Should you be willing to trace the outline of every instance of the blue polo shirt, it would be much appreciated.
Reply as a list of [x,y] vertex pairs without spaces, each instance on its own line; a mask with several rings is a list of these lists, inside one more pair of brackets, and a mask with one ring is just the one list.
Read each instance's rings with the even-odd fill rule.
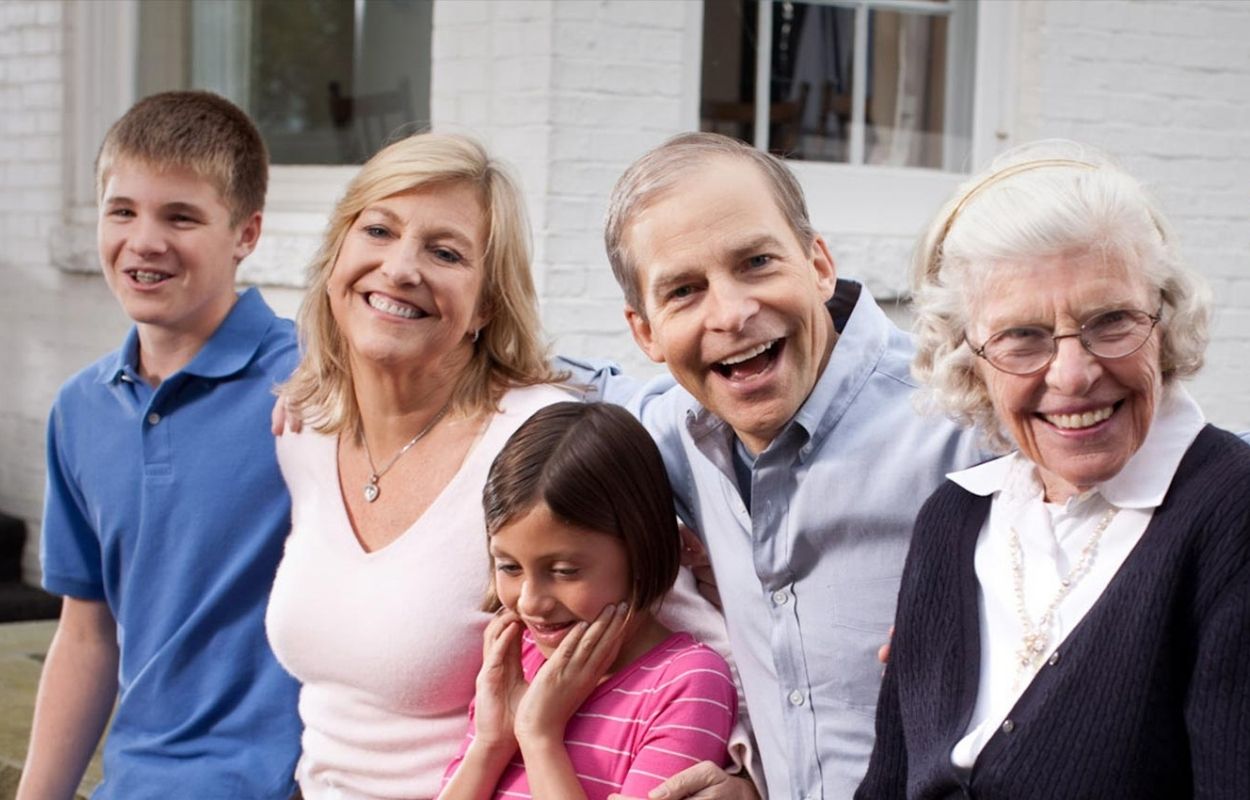
[[288,377],[299,358],[292,323],[277,318],[254,288],[243,294],[209,341],[186,367],[153,389],[137,374],[138,334],[133,329],[121,348],[80,372],[63,385],[52,410],[47,437],[47,484],[42,538],[44,587],[57,594],[106,602],[116,621],[120,650],[118,706],[104,747],[104,780],[94,798],[288,798],[294,790],[293,773],[299,750],[298,685],[275,661],[264,634],[264,612],[289,525],[290,502],[277,465],[269,422],[274,386]]

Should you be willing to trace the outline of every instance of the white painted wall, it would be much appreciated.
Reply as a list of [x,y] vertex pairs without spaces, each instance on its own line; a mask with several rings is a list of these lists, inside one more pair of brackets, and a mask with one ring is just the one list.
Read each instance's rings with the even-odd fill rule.
[[[529,200],[545,325],[563,353],[612,356],[636,371],[650,369],[625,332],[620,297],[602,253],[601,224],[608,192],[628,163],[664,138],[693,125],[700,41],[700,4],[659,0],[458,0],[435,5],[431,108],[436,127],[473,131],[516,167]],[[1234,0],[1083,1],[1028,0],[1018,4],[1015,113],[1006,126],[1012,141],[1059,135],[1088,141],[1120,155],[1130,170],[1155,186],[1179,231],[1184,252],[1215,289],[1218,311],[1208,365],[1193,387],[1212,421],[1241,431],[1250,427],[1250,271],[1250,35],[1250,4]],[[0,376],[0,509],[24,517],[34,532],[41,512],[44,422],[55,390],[71,373],[117,345],[127,325],[98,275],[61,272],[50,263],[54,237],[61,236],[64,189],[66,5],[85,0],[4,0],[0,7]],[[835,221],[823,225],[844,275],[860,277],[881,293],[897,292],[910,241],[838,234]],[[310,249],[317,226],[277,212],[271,197],[270,231],[282,245],[257,254],[263,265]],[[266,285],[264,294],[281,313],[294,314],[300,291]],[[278,265],[246,273],[281,283],[303,265]],[[26,563],[30,580],[38,575],[33,536]]]

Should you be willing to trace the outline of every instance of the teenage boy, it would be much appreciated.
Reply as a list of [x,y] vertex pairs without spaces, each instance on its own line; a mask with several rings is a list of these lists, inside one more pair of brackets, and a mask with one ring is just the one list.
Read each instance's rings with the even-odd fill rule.
[[71,798],[117,699],[116,711],[104,749],[104,779],[94,798],[290,798],[299,744],[297,685],[277,664],[266,642],[262,619],[289,522],[289,501],[277,466],[268,424],[272,388],[288,376],[298,357],[292,324],[277,318],[254,289],[236,296],[234,273],[260,237],[268,156],[261,136],[243,112],[218,96],[202,92],[173,92],[148,97],[133,107],[108,132],[97,160],[98,246],[104,278],[134,326],[121,348],[75,375],[60,390],[51,413],[47,439],[47,484],[42,538],[44,587],[64,597],[62,614],[41,678],[27,763],[17,796],[30,799]]

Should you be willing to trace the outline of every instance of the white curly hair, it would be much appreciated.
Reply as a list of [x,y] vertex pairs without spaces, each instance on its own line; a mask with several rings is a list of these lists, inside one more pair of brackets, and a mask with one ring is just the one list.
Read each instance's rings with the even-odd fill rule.
[[986,279],[994,270],[1027,268],[1036,259],[1060,255],[1088,258],[1090,264],[1136,272],[1159,291],[1162,301],[1160,367],[1165,383],[1192,375],[1201,368],[1209,335],[1210,295],[1204,281],[1181,261],[1171,229],[1155,200],[1141,184],[1097,150],[1071,141],[1049,140],[1016,147],[996,159],[987,170],[965,182],[939,212],[920,241],[913,259],[912,280],[917,351],[911,370],[925,388],[919,398],[922,406],[936,406],[962,424],[979,427],[991,448],[1004,451],[1015,447],[994,414],[987,388],[975,369],[975,356],[964,335]]

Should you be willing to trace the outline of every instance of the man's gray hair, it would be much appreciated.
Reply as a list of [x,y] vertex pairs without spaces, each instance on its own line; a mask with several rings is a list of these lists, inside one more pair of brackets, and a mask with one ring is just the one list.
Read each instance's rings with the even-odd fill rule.
[[614,275],[624,294],[627,305],[645,318],[645,304],[638,278],[638,265],[629,247],[629,229],[638,213],[671,189],[685,176],[717,158],[739,158],[755,164],[767,180],[778,206],[800,244],[807,249],[817,236],[810,222],[802,189],[795,177],[780,159],[737,140],[716,133],[694,132],[676,135],[636,160],[619,179],[611,195],[605,226],[605,246]]

